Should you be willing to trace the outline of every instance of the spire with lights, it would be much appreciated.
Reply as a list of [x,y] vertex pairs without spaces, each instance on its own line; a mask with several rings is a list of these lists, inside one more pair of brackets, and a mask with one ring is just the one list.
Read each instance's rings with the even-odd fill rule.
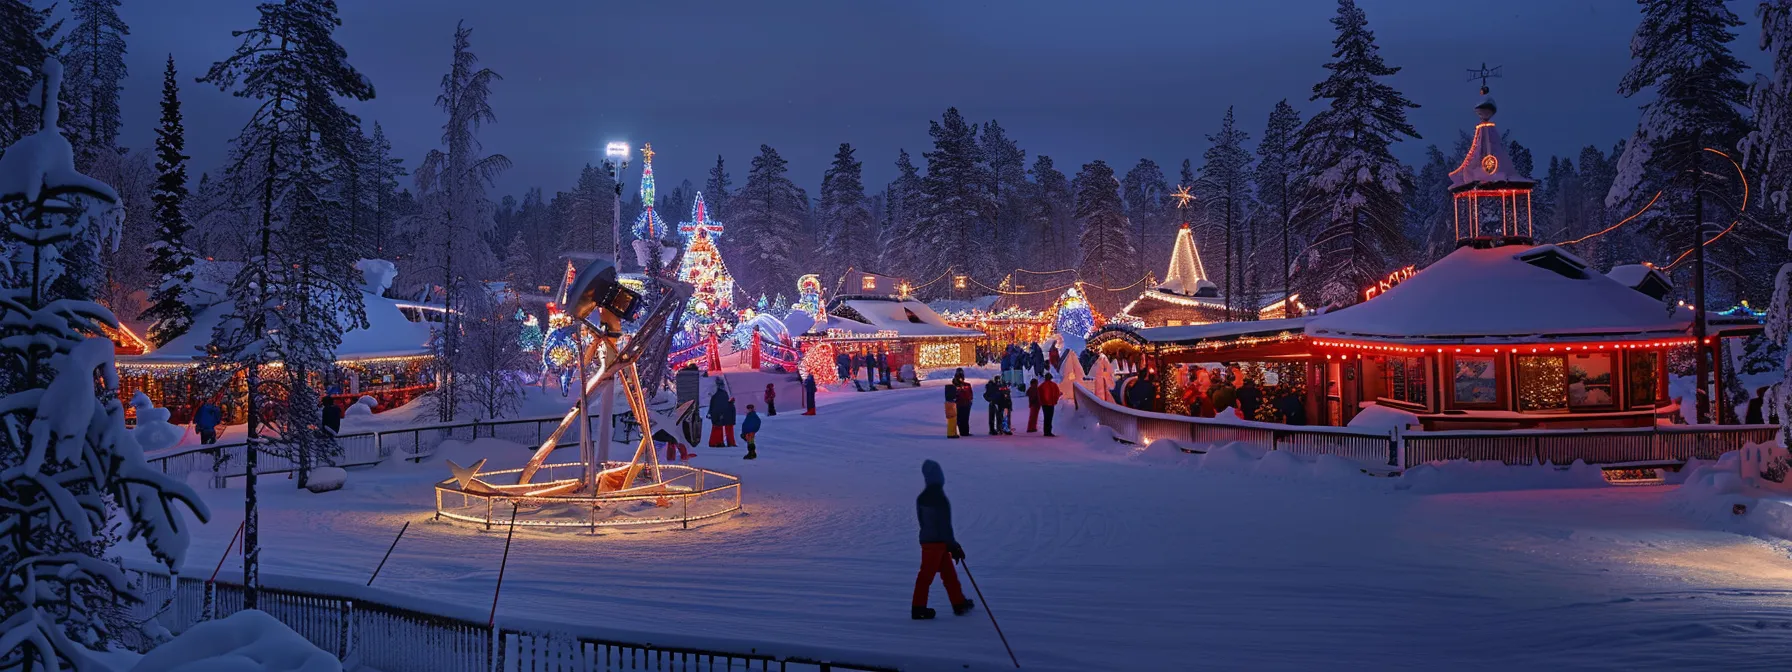
[[[1207,279],[1189,224],[1184,220],[1176,237],[1169,266],[1164,280],[1156,287],[1161,290],[1191,296],[1217,296],[1217,286]],[[1195,199],[1188,186],[1179,186],[1171,195],[1180,211]]]
[[1508,149],[1492,119],[1499,109],[1490,94],[1487,79],[1501,77],[1500,67],[1483,67],[1469,70],[1469,80],[1481,79],[1481,102],[1474,108],[1479,121],[1472,136],[1471,147],[1459,167],[1449,174],[1454,204],[1454,225],[1456,241],[1511,239],[1528,243],[1532,236],[1531,193],[1537,181],[1521,172],[1508,155]]
[[640,240],[659,240],[664,238],[667,233],[667,226],[655,210],[655,181],[653,171],[653,158],[654,152],[651,148],[651,143],[645,143],[642,149],[643,163],[643,173],[641,181],[640,193],[643,210],[633,227],[634,236]]

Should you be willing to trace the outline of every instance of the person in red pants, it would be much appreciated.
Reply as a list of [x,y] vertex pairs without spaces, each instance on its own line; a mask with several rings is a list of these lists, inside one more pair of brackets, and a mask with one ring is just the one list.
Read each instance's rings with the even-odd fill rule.
[[917,499],[916,509],[920,532],[919,538],[922,552],[921,566],[917,576],[912,601],[911,618],[917,620],[933,619],[936,611],[927,607],[928,597],[934,575],[939,575],[952,605],[953,612],[958,615],[968,614],[974,607],[974,602],[964,596],[952,562],[966,558],[963,549],[956,541],[952,530],[950,504],[943,490],[943,470],[937,462],[927,459],[921,467],[926,486]]

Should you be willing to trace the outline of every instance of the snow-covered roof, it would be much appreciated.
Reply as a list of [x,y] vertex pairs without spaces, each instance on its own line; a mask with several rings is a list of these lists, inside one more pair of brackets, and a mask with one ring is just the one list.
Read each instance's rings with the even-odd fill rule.
[[871,336],[883,331],[892,331],[899,337],[968,337],[981,336],[982,332],[950,326],[937,312],[918,300],[901,300],[892,298],[858,297],[838,300],[829,306],[827,319],[814,325],[813,332],[841,330],[857,335]]
[[1202,341],[1261,334],[1271,334],[1288,331],[1300,332],[1313,317],[1296,317],[1282,319],[1230,322],[1220,322],[1198,325],[1154,327],[1137,330],[1138,335],[1150,343],[1167,344],[1175,343],[1190,344]]
[[[411,322],[399,306],[416,306],[416,302],[396,300],[364,293],[362,297],[369,326],[346,331],[336,352],[338,360],[424,355],[428,353],[432,328],[430,322]],[[192,363],[211,342],[215,328],[234,308],[234,301],[224,301],[206,308],[195,315],[190,330],[165,345],[142,355],[118,357],[119,365]]]
[[1670,315],[1663,305],[1611,278],[1591,270],[1583,260],[1553,245],[1531,246],[1513,245],[1489,247],[1464,246],[1403,282],[1365,302],[1312,318],[1306,333],[1313,337],[1358,338],[1444,343],[1527,340],[1588,340],[1599,337],[1630,336],[1644,337],[1683,334],[1690,325],[1690,311]]
[[1482,120],[1475,128],[1470,149],[1460,166],[1449,174],[1452,192],[1476,188],[1529,188],[1535,184],[1535,180],[1523,174],[1509,157],[1506,145],[1501,139],[1498,129],[1491,119],[1497,109],[1492,98],[1485,98],[1475,110]]

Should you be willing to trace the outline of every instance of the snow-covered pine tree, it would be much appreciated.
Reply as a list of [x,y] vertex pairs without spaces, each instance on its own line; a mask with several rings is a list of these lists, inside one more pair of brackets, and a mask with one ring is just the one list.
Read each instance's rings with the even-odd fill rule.
[[462,395],[481,418],[498,419],[516,411],[522,394],[522,373],[531,366],[532,360],[521,349],[521,323],[514,317],[521,306],[513,302],[499,303],[484,300],[479,307],[469,309],[461,324],[464,334],[460,342],[456,372],[464,378]]
[[706,206],[711,212],[710,218],[725,224],[730,221],[729,203],[732,194],[730,177],[726,170],[723,156],[718,154],[715,165],[709,169],[704,191]]
[[1218,132],[1207,136],[1211,146],[1203,154],[1204,163],[1202,173],[1208,205],[1208,219],[1223,232],[1222,240],[1225,253],[1225,278],[1222,283],[1230,320],[1256,319],[1255,297],[1248,296],[1246,276],[1254,246],[1247,228],[1246,211],[1249,206],[1251,155],[1242,145],[1249,135],[1236,127],[1233,108],[1229,106]]
[[1406,110],[1419,107],[1381,79],[1398,73],[1400,68],[1385,64],[1364,13],[1353,0],[1338,0],[1338,12],[1331,22],[1338,31],[1328,77],[1314,86],[1312,100],[1327,100],[1327,107],[1308,120],[1297,139],[1303,163],[1314,173],[1306,180],[1306,201],[1313,202],[1316,212],[1309,219],[1307,239],[1317,241],[1317,263],[1306,266],[1320,295],[1305,302],[1311,305],[1352,302],[1358,290],[1380,276],[1405,242],[1401,234],[1402,194],[1409,187],[1401,164],[1390,152],[1391,143],[1420,136],[1406,118]]
[[50,54],[44,43],[49,9],[40,10],[21,0],[0,2],[0,62],[8,65],[0,70],[0,147],[8,146],[19,139],[37,131],[39,116],[29,94],[40,77],[37,67]]
[[1532,151],[1517,141],[1507,139],[1509,156],[1515,168],[1525,175],[1533,175],[1534,159]]
[[1025,160],[1026,154],[1013,139],[1008,138],[998,122],[992,120],[983,124],[980,139],[980,152],[988,182],[989,201],[990,205],[988,239],[994,241],[993,262],[999,270],[1021,266],[1026,259],[1020,255],[1024,235],[1023,224],[1027,219],[1025,199],[1027,189]]
[[[886,221],[883,232],[881,263],[879,269],[888,272],[912,273],[919,268],[920,258],[925,253],[921,248],[919,221],[924,211],[925,197],[922,178],[906,150],[900,150],[896,165],[898,176],[886,186]],[[824,278],[824,284],[836,282],[839,278]],[[917,284],[928,279],[916,279]]]
[[723,255],[740,288],[750,294],[773,292],[795,285],[799,270],[803,265],[797,258],[808,210],[808,196],[787,177],[787,163],[771,146],[762,144],[759,155],[754,158],[746,182],[731,200],[733,222],[728,222],[727,244],[722,247]]
[[993,208],[993,201],[988,188],[989,180],[976,137],[977,127],[966,122],[956,108],[949,108],[939,121],[929,121],[935,150],[924,153],[928,170],[922,182],[925,197],[924,211],[918,222],[917,249],[911,250],[918,264],[909,271],[923,278],[933,278],[951,271],[981,278],[1000,277],[995,262],[994,241],[984,237],[983,228]]
[[[1285,99],[1278,102],[1270,113],[1263,136],[1257,148],[1258,162],[1254,176],[1259,204],[1273,217],[1280,262],[1278,275],[1280,294],[1285,298],[1293,293],[1293,237],[1299,192],[1296,182],[1301,172],[1297,143],[1301,124],[1299,113]],[[1189,163],[1184,161],[1185,184],[1193,184],[1187,176]]]
[[1453,250],[1454,242],[1454,211],[1453,196],[1447,191],[1450,185],[1449,172],[1456,167],[1435,144],[1426,147],[1425,159],[1416,172],[1413,189],[1405,195],[1404,234],[1414,254],[1412,260],[1415,265],[1425,266]]
[[823,179],[819,217],[830,234],[818,255],[825,278],[838,278],[849,268],[873,269],[877,240],[862,183],[862,163],[854,158],[854,150],[850,144],[842,143]]
[[366,154],[360,162],[367,167],[361,172],[367,183],[371,211],[366,221],[368,231],[365,235],[366,243],[374,258],[384,259],[393,256],[388,251],[399,213],[397,203],[400,186],[399,178],[408,175],[401,158],[392,156],[390,142],[387,138],[380,123],[375,122],[373,132],[365,146]]
[[1111,168],[1104,161],[1097,160],[1084,165],[1075,179],[1075,216],[1081,227],[1079,238],[1080,256],[1077,268],[1081,281],[1108,287],[1128,285],[1137,278],[1138,257],[1119,191],[1120,185]]
[[519,239],[525,248],[526,268],[518,269],[520,279],[526,280],[525,287],[533,288],[547,283],[553,276],[551,267],[559,251],[558,240],[551,228],[549,208],[543,200],[542,190],[538,187],[532,187],[525,193],[517,213]]
[[1172,246],[1174,233],[1166,234],[1165,226],[1167,206],[1165,201],[1169,190],[1164,174],[1158,164],[1147,158],[1141,158],[1137,164],[1125,174],[1121,181],[1122,196],[1126,209],[1126,215],[1131,225],[1135,248],[1141,250],[1157,250]]
[[77,237],[115,237],[120,217],[118,194],[109,186],[75,170],[72,146],[59,130],[57,104],[61,65],[48,59],[41,96],[43,128],[5,148],[0,161],[0,249],[8,252],[0,266],[0,357],[7,361],[0,375],[0,459],[0,595],[0,670],[101,669],[91,653],[106,649],[116,632],[115,608],[144,600],[118,565],[105,559],[116,538],[115,524],[124,523],[128,539],[141,537],[157,560],[174,572],[183,564],[188,538],[187,521],[176,505],[204,522],[209,510],[189,487],[149,466],[134,438],[126,432],[111,341],[93,335],[103,326],[117,329],[118,321],[101,305],[56,294],[52,282],[71,262],[59,250]]
[[1031,227],[1037,242],[1030,257],[1049,270],[1071,268],[1080,264],[1076,232],[1071,227],[1075,221],[1074,196],[1070,180],[1056,168],[1050,155],[1037,155],[1031,170],[1032,186],[1030,190],[1030,203]]
[[[1588,144],[1578,155],[1578,173],[1582,189],[1574,205],[1577,218],[1583,223],[1574,239],[1602,230],[1615,221],[1609,214],[1610,210],[1604,202],[1616,177],[1615,159],[1623,154],[1621,149],[1608,154],[1596,146]],[[1623,260],[1634,260],[1646,258],[1635,243],[1637,227],[1627,226],[1576,244],[1571,249],[1598,269],[1609,269]]]
[[74,23],[58,42],[57,48],[70,75],[64,101],[66,130],[73,139],[78,167],[86,170],[101,153],[116,151],[120,120],[119,94],[126,75],[125,52],[129,28],[118,15],[119,0],[71,0],[69,8]]
[[[1628,97],[1651,90],[1655,98],[1644,104],[1638,126],[1619,161],[1617,175],[1606,198],[1608,207],[1637,207],[1661,190],[1662,202],[1637,222],[1661,244],[1652,256],[1675,260],[1682,250],[1689,250],[1690,302],[1702,308],[1708,304],[1706,257],[1728,250],[1719,263],[1735,273],[1747,273],[1735,251],[1746,252],[1756,237],[1752,230],[1741,229],[1712,250],[1706,250],[1713,214],[1706,211],[1706,202],[1737,198],[1745,185],[1708,178],[1707,164],[1722,160],[1705,153],[1705,147],[1728,148],[1743,137],[1748,126],[1743,111],[1749,87],[1740,78],[1746,66],[1732,53],[1729,45],[1742,21],[1720,0],[1639,0],[1643,15],[1631,42],[1632,67],[1619,82],[1619,93]],[[1702,423],[1712,419],[1708,390],[1712,368],[1707,351],[1695,348],[1696,416]],[[1705,319],[1695,319],[1693,338],[1705,338]]]
[[419,167],[416,175],[419,192],[425,195],[425,230],[419,233],[434,239],[420,250],[425,267],[436,274],[443,297],[444,319],[438,334],[440,352],[436,364],[437,386],[428,397],[440,422],[452,422],[469,389],[459,367],[463,360],[458,349],[462,331],[461,308],[489,305],[481,280],[493,272],[495,263],[489,246],[483,243],[482,235],[491,225],[493,205],[485,193],[497,175],[511,166],[508,158],[500,154],[480,156],[482,149],[476,135],[482,124],[496,120],[489,102],[491,84],[502,78],[489,68],[479,68],[477,56],[470,50],[470,30],[458,23],[453,41],[450,71],[443,77],[436,105],[449,116],[440,139],[446,149],[431,150]]
[[[1770,211],[1782,222],[1792,209],[1792,0],[1775,0],[1761,3],[1758,14],[1762,24],[1761,48],[1771,56],[1771,71],[1758,76],[1750,92],[1750,106],[1755,114],[1755,128],[1745,138],[1741,145],[1748,165],[1759,181]],[[1781,446],[1792,445],[1792,263],[1783,263],[1777,271],[1772,301],[1767,317],[1767,337],[1781,347],[1784,378],[1777,385],[1774,397],[1781,426],[1779,435]],[[1792,251],[1792,236],[1786,244]]]
[[150,297],[150,305],[141,317],[152,322],[147,335],[150,341],[159,346],[185,333],[192,323],[192,314],[187,295],[194,277],[193,268],[196,258],[186,239],[192,227],[185,214],[184,205],[188,195],[184,133],[175,64],[171,54],[166,65],[161,106],[162,115],[155,142],[157,179],[152,197],[158,238],[150,245],[154,255],[149,268],[159,277]]
[[[240,374],[245,378],[248,450],[245,490],[245,608],[255,608],[259,596],[259,538],[255,462],[259,451],[283,453],[301,464],[296,485],[305,486],[310,465],[340,451],[332,437],[319,430],[320,398],[311,375],[328,372],[345,328],[367,326],[353,267],[353,232],[344,230],[331,204],[327,181],[332,164],[348,159],[349,138],[359,121],[340,106],[338,96],[367,101],[375,95],[371,83],[348,63],[346,52],[332,38],[339,21],[334,0],[287,0],[259,4],[257,26],[235,33],[244,39],[233,55],[212,65],[202,81],[260,103],[234,144],[228,173],[239,195],[252,200],[254,240],[227,292],[232,307],[214,330],[211,351],[204,357],[202,370],[212,389],[222,390]],[[283,365],[276,376],[263,377],[276,360]],[[276,429],[272,437],[262,436],[269,423]]]

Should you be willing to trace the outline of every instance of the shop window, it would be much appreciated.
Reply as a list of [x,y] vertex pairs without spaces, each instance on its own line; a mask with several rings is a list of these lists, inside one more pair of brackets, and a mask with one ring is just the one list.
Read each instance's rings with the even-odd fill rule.
[[1425,360],[1419,357],[1390,357],[1387,361],[1387,374],[1386,379],[1387,397],[1394,400],[1422,406],[1428,404],[1427,387],[1427,368]]
[[1627,356],[1627,373],[1628,403],[1633,407],[1654,407],[1660,402],[1659,385],[1659,352],[1629,352]]
[[861,287],[862,291],[874,291],[876,288],[876,280],[875,276],[865,275],[861,277]]
[[1569,407],[1575,410],[1609,408],[1615,405],[1614,370],[1614,354],[1608,353],[1573,354],[1566,357],[1567,394]]
[[1461,407],[1494,407],[1498,405],[1499,399],[1495,358],[1491,356],[1457,356],[1452,358],[1451,403]]
[[1523,411],[1551,411],[1564,410],[1568,407],[1567,380],[1567,367],[1563,357],[1550,355],[1529,355],[1518,357],[1518,410]]

